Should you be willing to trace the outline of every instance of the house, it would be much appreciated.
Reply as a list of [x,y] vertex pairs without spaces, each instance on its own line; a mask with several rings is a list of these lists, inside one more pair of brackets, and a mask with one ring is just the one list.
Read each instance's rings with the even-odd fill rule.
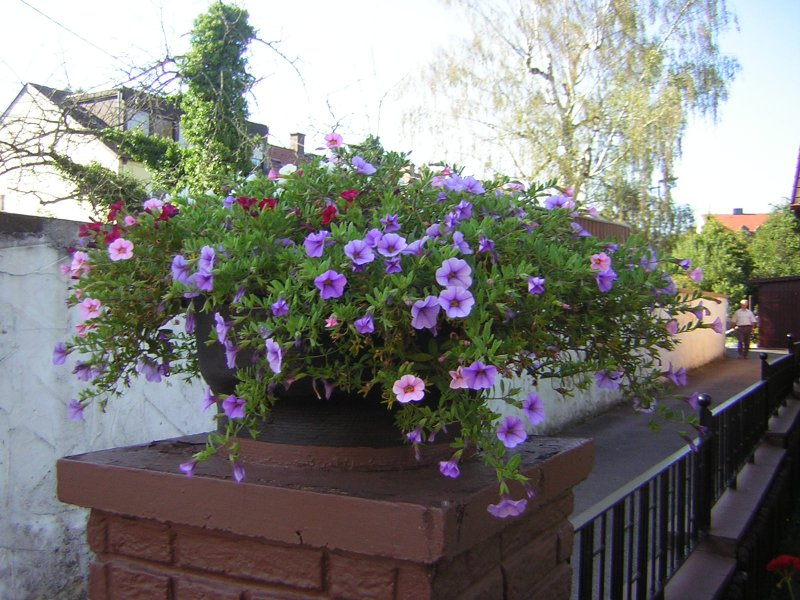
[[[86,220],[92,213],[92,208],[76,200],[73,186],[60,173],[52,161],[55,155],[67,156],[75,162],[84,165],[95,163],[118,174],[126,173],[147,184],[150,178],[143,166],[121,153],[116,144],[99,138],[95,133],[102,128],[134,129],[183,143],[180,125],[180,111],[161,97],[124,87],[92,93],[70,92],[28,82],[0,117],[0,212],[50,216],[75,220]],[[264,171],[302,160],[305,154],[303,133],[292,134],[289,148],[269,144],[269,128],[263,124],[248,122],[249,132],[261,140],[254,150],[252,160],[254,169]]]
[[754,233],[769,217],[769,213],[744,213],[741,208],[734,208],[732,214],[709,214],[704,216],[704,220],[712,217],[729,229],[734,232]]

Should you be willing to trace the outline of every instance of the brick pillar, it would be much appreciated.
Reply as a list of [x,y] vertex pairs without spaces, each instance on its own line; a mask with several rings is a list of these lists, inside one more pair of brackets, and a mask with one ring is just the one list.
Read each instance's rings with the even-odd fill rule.
[[586,477],[591,467],[593,448],[586,440],[535,438],[519,450],[524,468],[538,494],[522,517],[498,521],[486,512],[486,504],[497,501],[494,473],[476,460],[462,465],[462,476],[455,480],[443,478],[435,467],[375,472],[298,468],[257,463],[246,465],[247,479],[239,484],[231,481],[228,461],[218,457],[200,465],[191,479],[177,472],[177,466],[203,445],[204,435],[67,457],[58,462],[58,493],[60,500],[92,509],[86,534],[95,559],[90,568],[90,599],[95,600],[138,598],[173,600],[198,599],[268,599],[437,600],[454,598],[498,600],[569,599],[571,580],[570,557],[573,532],[568,517],[572,509],[572,487]]

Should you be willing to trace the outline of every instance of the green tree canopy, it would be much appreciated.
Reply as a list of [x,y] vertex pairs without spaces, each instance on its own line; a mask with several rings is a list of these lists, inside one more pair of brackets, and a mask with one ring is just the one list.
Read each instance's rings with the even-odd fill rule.
[[749,246],[749,251],[753,266],[753,278],[764,278],[794,276],[800,275],[800,223],[788,207],[783,207],[774,211],[765,222],[754,234]]
[[739,65],[719,52],[718,37],[731,20],[724,0],[616,0],[602,3],[591,0],[500,0],[489,3],[478,0],[448,0],[465,11],[472,25],[470,39],[461,46],[435,57],[425,76],[431,94],[409,118],[422,129],[436,125],[442,131],[460,131],[471,155],[481,158],[485,165],[516,171],[520,177],[539,179],[557,178],[562,185],[572,187],[578,196],[597,201],[614,215],[625,215],[641,233],[657,242],[660,234],[644,215],[648,212],[679,214],[671,199],[674,165],[690,114],[715,114]]
[[700,267],[703,271],[702,289],[726,295],[733,301],[743,298],[748,294],[747,282],[752,272],[752,265],[748,249],[748,240],[743,233],[734,233],[713,217],[709,217],[700,233],[690,233],[681,238],[675,246],[675,256],[689,258],[693,267]]

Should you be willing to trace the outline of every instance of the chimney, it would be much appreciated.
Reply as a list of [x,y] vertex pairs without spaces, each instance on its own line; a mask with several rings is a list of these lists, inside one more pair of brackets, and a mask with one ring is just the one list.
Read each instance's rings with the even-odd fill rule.
[[294,133],[290,135],[290,149],[294,152],[299,156],[304,156],[304,148],[305,134],[301,133]]
[[741,208],[734,208],[733,211],[733,215],[743,215],[743,209]]

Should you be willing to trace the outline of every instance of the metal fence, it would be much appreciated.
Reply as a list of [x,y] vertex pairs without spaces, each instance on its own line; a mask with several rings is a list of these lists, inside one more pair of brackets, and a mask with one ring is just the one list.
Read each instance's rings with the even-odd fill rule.
[[573,598],[580,600],[657,600],[663,598],[665,586],[670,578],[710,528],[712,508],[727,488],[735,488],[737,475],[748,461],[752,461],[756,447],[767,431],[769,419],[791,392],[799,372],[800,345],[789,337],[789,353],[769,363],[767,354],[761,354],[762,368],[760,381],[712,409],[710,397],[701,394],[698,400],[701,431],[694,448],[681,449],[598,504],[572,519],[575,530],[575,550],[573,554]]

